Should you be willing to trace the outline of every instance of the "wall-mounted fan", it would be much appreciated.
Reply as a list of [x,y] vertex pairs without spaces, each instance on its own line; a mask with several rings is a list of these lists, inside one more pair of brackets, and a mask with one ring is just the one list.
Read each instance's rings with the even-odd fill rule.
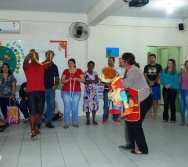
[[75,22],[71,24],[69,28],[69,33],[72,38],[80,41],[85,40],[89,37],[90,33],[89,27],[84,23],[80,22]]

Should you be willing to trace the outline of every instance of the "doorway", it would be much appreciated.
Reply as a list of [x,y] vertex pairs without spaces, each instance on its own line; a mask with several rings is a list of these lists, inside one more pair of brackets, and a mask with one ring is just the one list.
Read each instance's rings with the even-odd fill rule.
[[[154,46],[148,46],[147,49],[147,55],[151,54],[152,53],[156,55],[156,62],[159,64],[161,64],[163,70],[167,65],[168,59],[174,59],[176,62],[176,70],[179,71],[180,67],[180,52],[181,48],[179,47],[170,47]],[[177,93],[176,102],[176,111],[179,112],[180,110],[180,108],[179,97]],[[161,95],[161,100],[159,102],[162,106],[164,103],[164,102],[162,97]],[[162,90],[162,85],[161,87],[161,92]],[[148,58],[148,62],[149,64],[149,60]],[[161,94],[162,96],[162,93]]]

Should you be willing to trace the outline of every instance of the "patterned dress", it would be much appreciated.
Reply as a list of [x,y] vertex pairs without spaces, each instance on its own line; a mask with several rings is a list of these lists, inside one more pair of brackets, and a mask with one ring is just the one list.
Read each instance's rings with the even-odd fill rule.
[[[85,87],[83,99],[83,110],[84,112],[88,112],[97,111],[99,106],[99,100],[97,94],[97,84],[95,83],[90,83],[92,84],[85,85]],[[84,74],[86,80],[95,80],[95,76],[98,76],[97,72],[93,71],[93,74],[91,75],[87,72],[89,71],[85,71]]]

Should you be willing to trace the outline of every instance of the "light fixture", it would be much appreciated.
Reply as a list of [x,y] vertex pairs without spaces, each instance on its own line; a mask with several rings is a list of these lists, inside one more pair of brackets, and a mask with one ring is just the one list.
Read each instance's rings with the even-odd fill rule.
[[169,14],[173,13],[174,10],[174,6],[170,3],[169,3],[166,8],[168,14]]
[[165,9],[168,14],[172,14],[174,11],[175,10],[180,6],[181,6],[185,5],[183,1],[175,0],[158,0],[153,4],[157,7],[160,7],[162,10],[162,8]]

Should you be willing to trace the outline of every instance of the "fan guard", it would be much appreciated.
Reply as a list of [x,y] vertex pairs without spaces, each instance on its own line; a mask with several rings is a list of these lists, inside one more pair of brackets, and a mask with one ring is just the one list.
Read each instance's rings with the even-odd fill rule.
[[89,36],[90,34],[90,30],[88,26],[84,23],[80,22],[75,22],[71,24],[69,28],[69,33],[72,38],[80,41],[86,40]]

